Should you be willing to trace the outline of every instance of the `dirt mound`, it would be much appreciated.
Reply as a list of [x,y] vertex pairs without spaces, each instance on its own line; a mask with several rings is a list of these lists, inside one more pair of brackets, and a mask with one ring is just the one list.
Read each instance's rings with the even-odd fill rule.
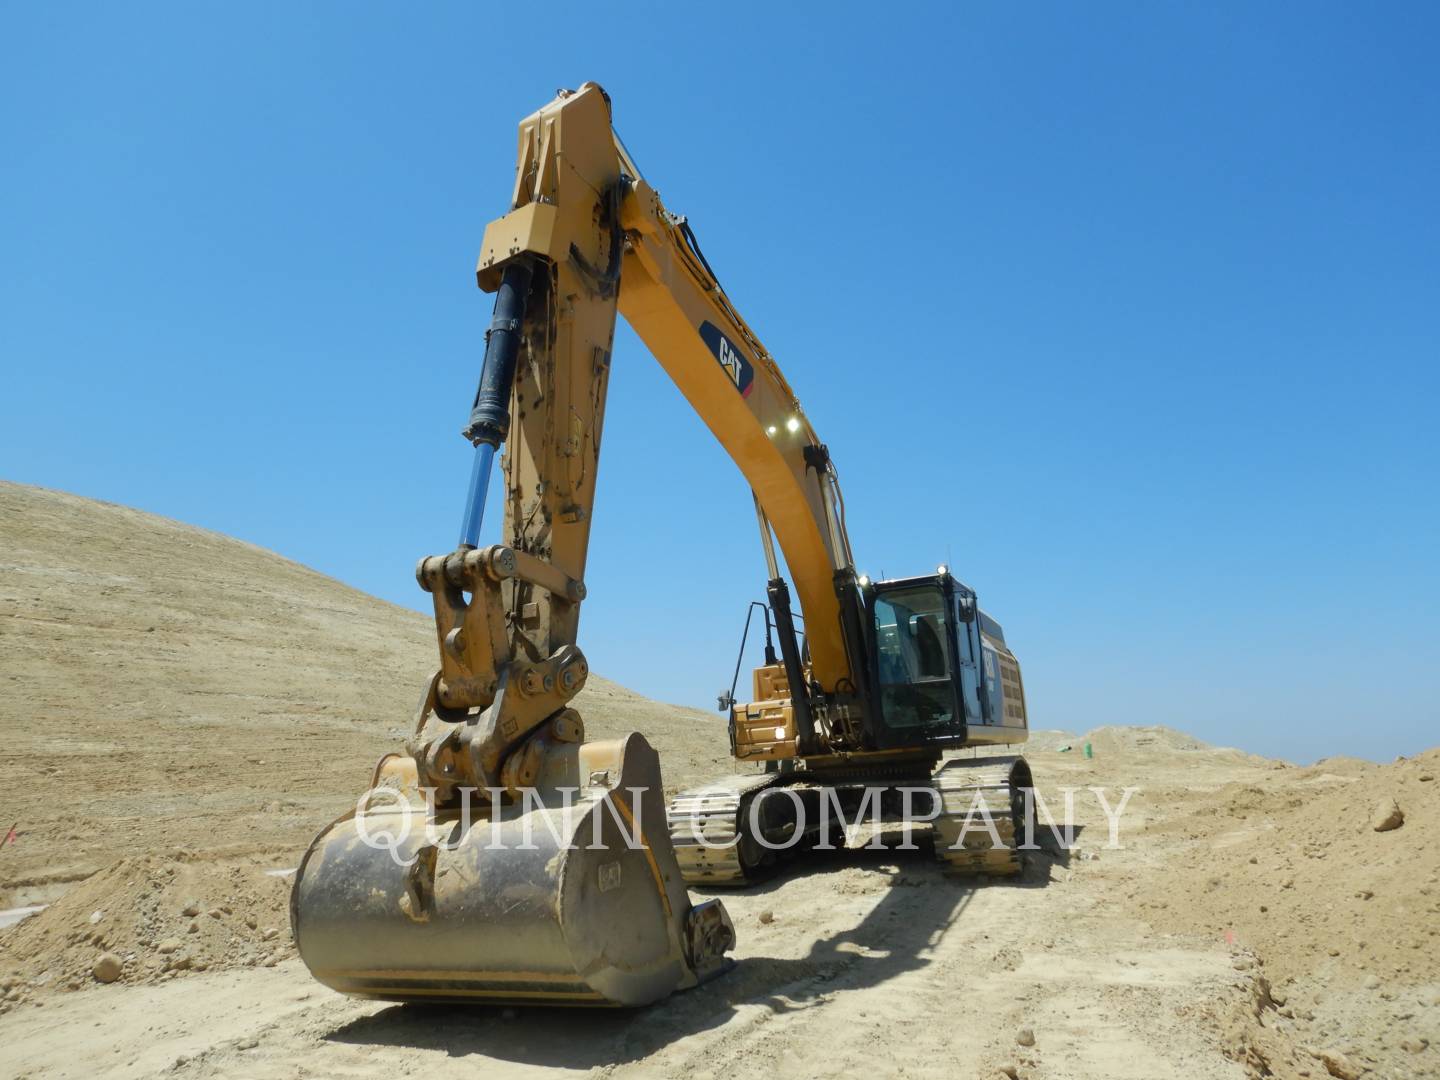
[[1221,750],[1178,730],[1159,725],[1130,727],[1108,725],[1093,729],[1080,737],[1081,742],[1089,741],[1096,752],[1132,752],[1142,750],[1151,752],[1186,753]]
[[[216,862],[151,857],[121,860],[77,884],[53,904],[0,937],[0,983],[10,991],[8,1004],[21,1003],[31,994],[80,988],[97,981],[139,984],[174,978],[185,972],[275,964],[292,953],[287,908],[290,879],[265,872],[269,868],[258,862]],[[100,962],[103,956],[114,966],[108,976]]]
[[1070,748],[1070,751],[1079,751],[1083,744],[1083,739],[1074,733],[1058,729],[1047,729],[1045,730],[1031,730],[1025,746],[1025,753],[1032,754],[1043,752],[1062,752],[1063,748]]
[[[1388,765],[1330,759],[1311,767],[1272,771],[1257,780],[1226,785],[1152,831],[1174,835],[1183,843],[1164,873],[1143,877],[1136,898],[1149,920],[1253,948],[1297,1037],[1323,1045],[1331,1030],[1349,1032],[1348,1055],[1385,1075],[1404,1075],[1411,1062],[1399,1044],[1440,1043],[1434,1006],[1440,983],[1440,750]],[[1397,806],[1403,823],[1380,830],[1377,826],[1394,821]]]
[[1377,762],[1345,755],[1338,755],[1319,759],[1314,766],[1309,767],[1309,775],[1334,775],[1353,777],[1363,775],[1377,768]]
[[[381,754],[397,747],[410,732],[415,701],[436,663],[433,623],[425,615],[384,602],[254,545],[135,510],[0,481],[0,620],[7,680],[0,698],[0,786],[24,794],[0,829],[17,823],[18,841],[0,853],[0,909],[42,903],[118,858],[188,848],[238,855],[269,854],[273,865],[292,865],[318,828],[353,803]],[[643,731],[661,753],[666,784],[671,787],[729,769],[725,726],[710,714],[659,704],[593,674],[576,703],[593,738]],[[106,822],[103,837],[77,821]]]

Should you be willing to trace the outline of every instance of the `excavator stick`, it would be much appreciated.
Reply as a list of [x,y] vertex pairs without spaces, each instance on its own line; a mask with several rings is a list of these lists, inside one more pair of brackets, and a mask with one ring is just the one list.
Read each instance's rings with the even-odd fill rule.
[[298,871],[290,905],[299,953],[317,980],[343,993],[399,1001],[484,999],[536,1003],[637,1006],[691,986],[726,969],[734,930],[717,900],[691,906],[666,829],[658,757],[641,735],[620,740],[566,744],[550,753],[528,801],[477,807],[473,816],[428,809],[411,759],[393,754],[382,761],[364,807],[327,827],[311,846]]

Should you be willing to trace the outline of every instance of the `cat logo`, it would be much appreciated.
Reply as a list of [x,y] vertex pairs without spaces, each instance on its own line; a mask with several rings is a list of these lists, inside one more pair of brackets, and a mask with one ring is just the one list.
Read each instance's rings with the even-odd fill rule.
[[753,386],[753,366],[738,346],[712,323],[704,321],[699,329],[700,336],[742,395],[747,397]]

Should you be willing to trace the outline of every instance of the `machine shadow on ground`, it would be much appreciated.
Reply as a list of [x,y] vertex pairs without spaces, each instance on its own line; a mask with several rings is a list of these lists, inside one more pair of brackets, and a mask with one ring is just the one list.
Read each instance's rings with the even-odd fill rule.
[[778,1015],[821,1007],[835,993],[868,989],[929,964],[932,951],[956,924],[979,889],[1046,888],[1056,867],[1068,864],[1068,852],[1058,848],[1031,853],[1025,874],[1009,881],[958,877],[942,873],[928,838],[916,832],[914,850],[895,850],[903,838],[897,830],[885,831],[886,851],[858,847],[810,853],[774,876],[739,893],[717,892],[702,895],[759,897],[778,893],[801,877],[824,887],[824,878],[857,868],[882,877],[878,901],[855,926],[817,939],[803,957],[746,956],[729,971],[702,986],[643,1009],[607,1009],[431,1005],[395,1005],[348,1023],[325,1036],[327,1042],[440,1051],[458,1059],[474,1055],[530,1065],[579,1069],[640,1060],[681,1039],[723,1026],[744,1009],[763,1009]]

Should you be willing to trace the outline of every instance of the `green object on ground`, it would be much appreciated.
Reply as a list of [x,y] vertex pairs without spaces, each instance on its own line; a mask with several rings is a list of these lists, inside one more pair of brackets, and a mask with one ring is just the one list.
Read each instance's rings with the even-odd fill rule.
[[1093,751],[1091,743],[1087,741],[1084,745],[1084,756],[1088,759],[1093,758]]

